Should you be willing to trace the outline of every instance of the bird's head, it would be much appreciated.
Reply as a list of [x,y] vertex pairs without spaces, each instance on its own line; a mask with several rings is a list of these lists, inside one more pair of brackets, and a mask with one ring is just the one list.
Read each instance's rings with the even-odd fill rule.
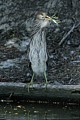
[[42,12],[41,12],[37,14],[36,17],[36,21],[40,23],[41,24],[41,28],[46,27],[48,25],[49,21],[53,21],[54,23],[58,25],[58,19],[55,19],[58,17],[53,17],[53,18],[48,16],[46,13]]

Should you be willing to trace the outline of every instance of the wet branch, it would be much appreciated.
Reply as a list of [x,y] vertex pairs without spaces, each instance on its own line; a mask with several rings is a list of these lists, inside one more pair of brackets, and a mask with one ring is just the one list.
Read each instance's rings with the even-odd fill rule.
[[50,85],[49,83],[46,90],[45,84],[33,84],[33,88],[31,84],[30,86],[29,91],[28,93],[28,84],[22,83],[18,83],[4,82],[0,82],[0,99],[13,100],[27,100],[40,101],[38,100],[45,101],[51,101],[56,102],[54,101],[59,102],[61,101],[66,102],[80,102],[80,85],[55,85],[51,83]]

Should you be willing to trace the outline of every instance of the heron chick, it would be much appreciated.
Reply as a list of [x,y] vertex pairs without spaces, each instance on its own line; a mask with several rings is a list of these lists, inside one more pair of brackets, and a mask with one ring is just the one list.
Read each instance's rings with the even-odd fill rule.
[[57,22],[57,20],[53,19],[46,14],[47,13],[41,12],[37,14],[35,18],[34,24],[32,29],[31,36],[30,48],[29,55],[29,59],[31,63],[31,67],[33,71],[33,75],[30,83],[33,83],[34,75],[41,76],[45,75],[44,76],[46,81],[46,86],[47,84],[47,80],[46,73],[47,67],[46,63],[48,59],[47,55],[46,44],[46,39],[45,32],[44,28],[48,26],[46,25],[48,25],[50,20],[54,22],[55,24],[59,24]]

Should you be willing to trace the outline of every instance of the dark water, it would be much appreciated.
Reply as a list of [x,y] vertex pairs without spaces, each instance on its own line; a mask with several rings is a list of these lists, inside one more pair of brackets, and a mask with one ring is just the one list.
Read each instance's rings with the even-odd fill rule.
[[0,103],[0,120],[80,120],[80,110],[79,106],[64,106],[49,104],[42,104],[26,103]]

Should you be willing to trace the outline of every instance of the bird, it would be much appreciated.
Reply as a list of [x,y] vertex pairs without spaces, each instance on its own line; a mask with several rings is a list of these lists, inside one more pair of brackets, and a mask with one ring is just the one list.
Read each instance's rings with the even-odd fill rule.
[[44,76],[46,84],[46,87],[48,82],[46,73],[47,69],[47,65],[46,63],[48,59],[47,51],[46,38],[45,28],[48,26],[50,21],[52,21],[56,24],[58,24],[57,20],[54,19],[57,17],[53,17],[55,18],[53,19],[46,14],[48,13],[42,12],[38,12],[35,17],[31,32],[30,36],[31,36],[30,46],[29,49],[30,47],[29,54],[29,58],[31,65],[31,66],[33,73],[30,83],[31,84],[33,84],[34,75],[38,76],[41,77],[39,76]]

